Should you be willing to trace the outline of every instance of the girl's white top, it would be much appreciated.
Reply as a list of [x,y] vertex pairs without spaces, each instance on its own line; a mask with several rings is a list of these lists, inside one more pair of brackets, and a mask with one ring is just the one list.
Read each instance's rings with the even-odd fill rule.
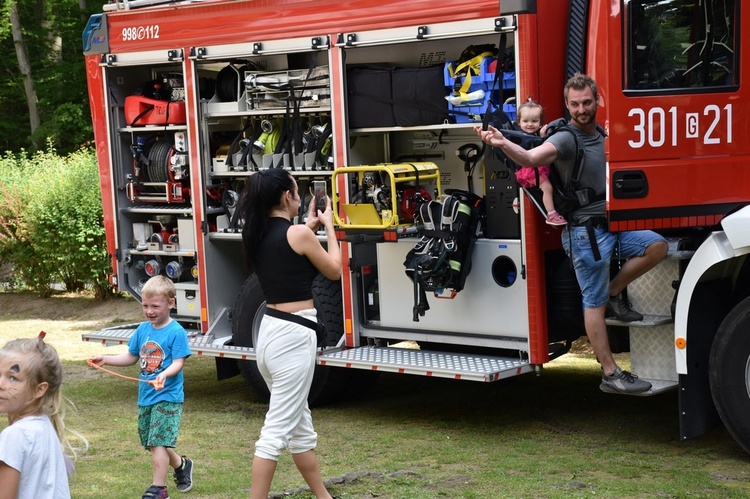
[[70,499],[70,492],[62,448],[51,421],[46,415],[26,417],[5,428],[0,434],[0,460],[10,467],[20,472],[20,477],[18,499]]

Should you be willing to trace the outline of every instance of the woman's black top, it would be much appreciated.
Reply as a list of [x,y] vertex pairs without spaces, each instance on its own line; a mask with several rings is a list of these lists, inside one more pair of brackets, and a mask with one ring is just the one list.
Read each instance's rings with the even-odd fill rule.
[[287,218],[273,217],[268,219],[268,231],[259,244],[254,262],[255,270],[266,298],[267,303],[272,304],[307,300],[312,298],[312,282],[319,272],[306,256],[297,254],[290,246],[287,240],[287,232],[292,224]]

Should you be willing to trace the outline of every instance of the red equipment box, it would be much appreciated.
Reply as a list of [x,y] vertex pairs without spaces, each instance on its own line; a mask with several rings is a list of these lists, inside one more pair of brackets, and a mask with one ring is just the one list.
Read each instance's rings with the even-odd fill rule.
[[125,100],[125,118],[128,126],[163,125],[179,125],[186,124],[186,110],[184,101],[166,101],[153,99],[137,95],[127,96]]

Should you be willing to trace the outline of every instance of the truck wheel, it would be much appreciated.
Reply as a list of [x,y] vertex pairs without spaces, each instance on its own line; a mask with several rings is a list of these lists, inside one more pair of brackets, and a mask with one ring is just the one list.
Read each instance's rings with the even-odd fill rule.
[[[253,348],[257,341],[258,329],[265,310],[265,298],[257,277],[253,274],[247,278],[240,290],[236,299],[232,316],[232,340],[234,345]],[[258,369],[255,361],[237,361],[240,371],[247,384],[264,400],[270,399],[270,393]]]
[[718,412],[728,431],[746,452],[750,453],[750,424],[747,417],[750,412],[750,333],[750,297],[743,300],[730,311],[720,325],[712,346],[709,361],[709,379],[712,396]]
[[[346,398],[370,385],[376,373],[367,372],[351,369],[326,367],[318,365],[315,369],[314,377],[308,400],[311,406],[331,403]],[[232,318],[232,330],[234,345],[251,347],[256,344],[259,326],[265,309],[265,298],[256,275],[251,275],[244,283],[237,297]],[[343,315],[340,282],[327,279],[320,274],[313,282],[313,296],[318,315],[326,324],[326,336],[324,346],[335,346],[343,335]],[[266,400],[271,396],[255,361],[238,361],[239,368],[248,385],[261,397]]]

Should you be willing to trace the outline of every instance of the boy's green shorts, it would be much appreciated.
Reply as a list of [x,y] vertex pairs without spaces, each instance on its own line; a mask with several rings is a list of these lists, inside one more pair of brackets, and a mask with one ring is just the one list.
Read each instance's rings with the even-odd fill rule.
[[182,408],[183,403],[165,402],[159,402],[154,405],[139,407],[138,416],[138,430],[141,443],[147,450],[153,447],[165,447],[174,448],[177,444],[177,439],[181,422]]

